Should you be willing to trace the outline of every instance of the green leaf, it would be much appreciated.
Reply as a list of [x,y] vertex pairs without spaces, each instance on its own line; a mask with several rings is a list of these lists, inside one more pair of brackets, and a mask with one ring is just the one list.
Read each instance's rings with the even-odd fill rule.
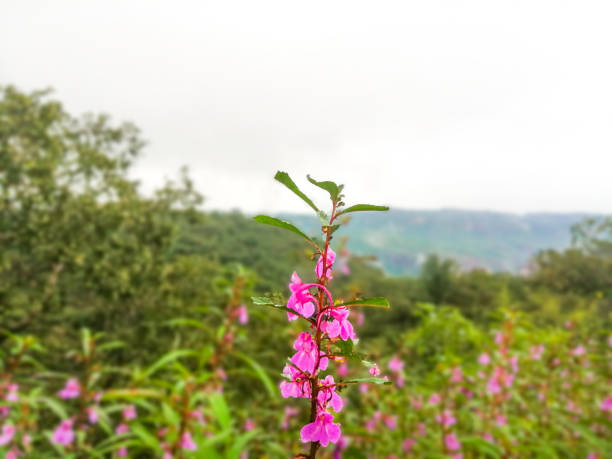
[[150,376],[163,367],[169,363],[173,361],[181,358],[187,356],[193,356],[198,355],[196,351],[188,349],[178,349],[165,354],[153,364],[144,371],[144,376]]
[[383,308],[387,309],[391,307],[387,299],[383,297],[373,297],[375,298],[369,298],[349,301],[339,305],[342,306],[350,307],[357,306],[372,307]]
[[281,171],[277,171],[274,177],[276,180],[283,184],[292,191],[310,206],[318,214],[319,210],[309,197],[304,194],[297,186],[286,172]]
[[307,175],[307,179],[314,185],[318,187],[323,189],[329,193],[332,201],[337,201],[343,186],[330,181],[317,181],[311,178],[310,175]]
[[383,385],[392,385],[391,381],[388,380],[384,378],[370,377],[365,377],[363,378],[353,378],[348,380],[344,380],[340,382],[343,383],[369,383]]
[[263,215],[259,215],[252,218],[257,222],[265,224],[282,228],[290,231],[303,237],[309,242],[316,247],[316,243],[304,233],[291,223],[272,217],[267,216]]
[[339,215],[351,212],[370,211],[386,211],[390,210],[388,206],[382,206],[366,204],[357,204],[344,209],[337,214]]
[[253,370],[262,383],[265,387],[272,398],[277,398],[278,392],[276,386],[267,373],[263,367],[257,362],[253,359],[246,355],[238,352],[232,353],[237,357],[241,359],[249,365]]
[[277,310],[290,313],[298,316],[310,321],[310,322],[314,322],[314,319],[310,318],[308,319],[302,316],[294,310],[287,308],[285,305],[277,304],[269,298],[265,297],[250,297],[254,305],[271,307]]
[[61,419],[65,419],[68,417],[65,409],[63,405],[57,401],[51,398],[47,397],[38,397],[38,401],[43,403]]
[[208,397],[211,405],[212,412],[222,428],[223,429],[230,429],[232,421],[229,409],[224,398],[221,394],[215,393]]

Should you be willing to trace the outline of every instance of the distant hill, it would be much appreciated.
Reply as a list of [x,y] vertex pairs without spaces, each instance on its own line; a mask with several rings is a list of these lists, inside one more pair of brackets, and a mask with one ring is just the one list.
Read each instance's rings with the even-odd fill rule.
[[[570,226],[592,215],[576,213],[569,214],[539,213],[521,215],[486,211],[444,210],[392,210],[386,213],[355,213],[350,225],[343,230],[343,235],[349,236],[348,248],[354,253],[375,255],[384,269],[391,274],[416,274],[427,255],[433,253],[457,260],[464,269],[482,268],[492,271],[524,272],[528,267],[530,258],[537,252],[544,249],[563,249],[568,247],[571,241]],[[296,214],[281,214],[281,218],[294,222],[310,234],[316,234],[318,221],[315,217]]]

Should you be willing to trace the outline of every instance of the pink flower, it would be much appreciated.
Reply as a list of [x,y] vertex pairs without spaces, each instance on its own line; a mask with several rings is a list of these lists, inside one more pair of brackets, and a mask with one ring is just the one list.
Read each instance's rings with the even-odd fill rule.
[[585,354],[586,352],[585,346],[579,345],[571,351],[571,354],[574,356],[581,356]]
[[127,457],[128,453],[127,447],[121,447],[117,452],[117,456],[120,457]]
[[180,446],[183,450],[193,451],[197,450],[197,445],[193,440],[191,433],[188,431],[184,431],[181,437]]
[[384,421],[384,422],[388,429],[393,430],[395,430],[397,425],[397,416],[385,416]]
[[281,381],[280,386],[281,393],[284,398],[294,397],[297,398],[310,398],[311,394],[311,389],[309,380],[306,374],[287,364],[283,370],[283,374],[287,375],[290,379],[289,381]]
[[[325,315],[321,323],[321,330],[327,333],[330,338],[335,338],[339,336],[343,340],[356,339],[356,335],[353,327],[348,318],[350,311],[344,306],[332,307]],[[325,319],[330,316],[334,319],[330,321]]]
[[61,421],[60,425],[54,430],[52,437],[52,443],[68,446],[74,441],[75,435],[74,431],[72,429],[74,421],[73,419],[67,419],[62,421]]
[[31,435],[27,434],[23,434],[25,435],[22,435],[22,445],[27,448],[31,444],[32,440],[32,439]]
[[295,417],[299,412],[296,408],[288,406],[287,406],[284,411],[284,415],[281,426],[283,430],[287,430],[289,427],[289,425],[291,418]]
[[438,404],[441,400],[440,394],[434,393],[429,397],[428,402],[429,404],[434,405]]
[[530,358],[533,360],[540,360],[545,349],[543,345],[538,345],[530,348]]
[[348,373],[348,366],[346,362],[344,361],[338,366],[337,371],[339,376],[345,377]]
[[394,372],[402,372],[404,367],[404,362],[396,356],[394,356],[389,362],[388,366],[389,370],[393,371]]
[[519,368],[518,365],[518,358],[517,356],[513,356],[509,359],[512,369],[513,373],[517,373]]
[[343,401],[341,397],[335,392],[335,383],[334,379],[332,375],[328,375],[326,378],[320,381],[319,391],[317,395],[318,402],[321,409],[325,409],[326,405],[329,404],[335,412],[339,412],[343,407]]
[[[288,286],[292,293],[287,303],[287,307],[297,312],[306,318],[311,317],[315,310],[314,304],[316,301],[313,295],[308,292],[308,284],[304,284],[295,271],[291,277],[291,282]],[[289,321],[297,320],[299,316],[287,312]]]
[[[336,253],[330,248],[328,248],[327,253],[325,271],[325,276],[329,279],[333,279],[331,266],[334,262],[336,257]],[[324,269],[323,262],[323,258],[324,257],[320,256],[317,263],[315,271],[318,278],[322,278]]]
[[129,433],[129,427],[128,425],[124,423],[121,423],[116,427],[115,432],[118,435],[126,434],[128,431]]
[[456,419],[453,415],[451,411],[447,410],[443,410],[442,414],[438,414],[436,417],[436,421],[442,425],[444,427],[449,427],[455,424],[456,424]]
[[249,431],[251,431],[255,429],[255,424],[253,420],[249,418],[248,417],[245,421],[244,426],[244,430],[248,432]]
[[454,367],[451,372],[451,376],[450,381],[452,383],[458,383],[463,381],[463,375],[462,371],[460,367]]
[[16,402],[20,399],[19,398],[18,392],[19,388],[18,384],[9,384],[7,389],[8,389],[6,397],[5,395],[5,400],[8,401],[12,402]]
[[194,419],[198,421],[198,422],[201,426],[205,426],[206,423],[203,414],[202,409],[197,409],[192,411],[191,410],[190,416]]
[[240,324],[244,325],[248,323],[249,318],[246,306],[245,305],[241,305],[241,306],[237,308],[238,320]]
[[380,371],[377,365],[375,363],[369,370],[370,375],[375,376],[376,376],[380,375]]
[[367,383],[363,383],[359,385],[359,390],[361,394],[364,394],[368,392],[369,390],[369,386]]
[[499,414],[496,418],[496,424],[500,427],[506,426],[507,425],[507,421],[504,415],[503,414]]
[[87,407],[86,411],[88,418],[90,424],[97,424],[98,420],[98,414],[97,410],[93,407]]
[[491,360],[489,354],[485,353],[483,353],[479,356],[478,361],[478,363],[484,366],[488,365],[489,364]]
[[412,449],[416,443],[416,441],[411,438],[407,438],[409,439],[405,439],[402,445],[402,448],[405,453],[410,453]]
[[600,406],[600,409],[603,411],[612,411],[612,397],[608,396],[602,402]]
[[9,444],[13,438],[14,434],[15,434],[16,430],[15,426],[7,424],[2,425],[2,430],[0,434],[0,446],[3,446]]
[[122,413],[123,415],[124,420],[131,420],[136,418],[137,414],[136,409],[134,405],[130,405],[124,409]]
[[458,440],[456,434],[452,433],[448,433],[450,434],[445,435],[444,440],[446,448],[450,451],[457,451],[461,449],[461,444]]
[[63,399],[70,399],[79,397],[81,389],[78,380],[75,378],[70,378],[66,383],[64,388],[58,392],[59,397]]
[[339,439],[341,434],[340,425],[333,423],[333,415],[323,411],[318,414],[314,422],[306,425],[302,428],[300,433],[302,442],[320,442],[321,446],[325,447],[330,443],[336,443]]
[[425,436],[427,432],[426,426],[423,422],[417,424],[416,436]]
[[[314,371],[319,350],[315,342],[310,334],[302,331],[294,343],[294,347],[298,352],[289,360],[303,371],[313,374]],[[325,359],[327,362],[327,358],[322,358]]]
[[482,436],[485,440],[491,443],[494,443],[494,438],[492,434],[488,433],[484,433]]

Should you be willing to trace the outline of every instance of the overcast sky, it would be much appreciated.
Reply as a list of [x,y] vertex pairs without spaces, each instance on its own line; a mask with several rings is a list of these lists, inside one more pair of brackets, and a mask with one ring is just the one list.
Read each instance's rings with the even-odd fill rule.
[[70,112],[103,111],[117,120],[132,120],[150,143],[133,173],[148,191],[174,175],[181,165],[188,165],[199,190],[206,196],[206,208],[239,208],[247,212],[309,209],[272,179],[276,169],[286,170],[306,189],[305,174],[345,183],[348,202],[369,202],[407,208],[451,207],[508,211],[584,211],[612,213],[612,1],[513,0],[449,1],[241,1],[18,1],[0,0],[0,84],[12,83],[26,90],[51,86]]

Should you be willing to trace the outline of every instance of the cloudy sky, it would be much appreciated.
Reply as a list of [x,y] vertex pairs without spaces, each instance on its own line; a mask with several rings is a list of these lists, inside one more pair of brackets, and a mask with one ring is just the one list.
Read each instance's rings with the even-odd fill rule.
[[149,144],[133,173],[149,191],[187,164],[199,190],[206,196],[206,208],[239,208],[245,211],[307,210],[300,201],[271,179],[277,169],[289,171],[306,189],[305,174],[345,183],[349,202],[372,202],[407,208],[451,207],[508,211],[583,211],[612,213],[612,2],[605,1],[502,0],[352,1],[118,1],[0,1],[0,84],[13,83],[26,90],[51,86],[71,112],[102,111],[140,126]]

